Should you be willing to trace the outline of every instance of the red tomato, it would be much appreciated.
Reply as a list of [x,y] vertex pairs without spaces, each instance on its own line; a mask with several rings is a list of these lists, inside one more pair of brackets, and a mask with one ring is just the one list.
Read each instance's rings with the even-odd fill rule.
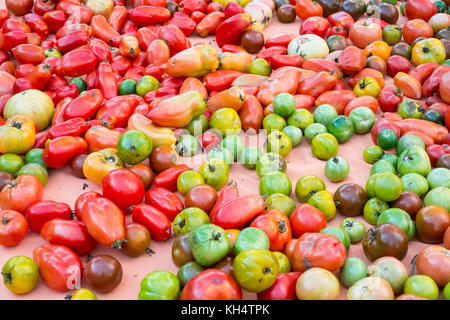
[[446,152],[445,148],[441,145],[437,144],[434,144],[426,147],[426,151],[430,159],[430,161],[433,167],[435,167],[437,161],[442,155],[446,154]]
[[242,300],[242,290],[233,277],[221,270],[215,269],[210,269],[202,272],[190,279],[183,289],[181,295],[181,300]]
[[434,280],[439,287],[443,287],[450,282],[450,250],[438,245],[432,245],[434,246],[429,246],[421,250],[417,257],[416,264],[418,273],[429,276]]
[[396,77],[394,76],[399,72],[403,72],[408,73],[411,68],[411,64],[408,59],[407,59],[402,56],[395,55],[389,57],[386,62],[387,70],[387,74],[392,77]]
[[156,208],[162,212],[168,217],[170,221],[173,221],[177,214],[184,209],[184,204],[176,194],[162,187],[156,187],[149,190],[145,193],[145,202],[150,205]]
[[172,230],[171,222],[168,217],[162,212],[156,208],[146,204],[139,204],[133,208],[132,215],[132,221],[144,225],[149,231],[151,235],[151,240],[162,241],[166,240],[170,237]]
[[90,192],[86,192],[82,194],[76,199],[74,209],[76,217],[78,221],[82,221],[82,211],[85,203],[89,201],[103,196],[101,194],[97,192],[92,191]]
[[293,236],[297,238],[305,233],[310,232],[318,232],[323,229],[327,226],[327,222],[325,216],[320,210],[313,206],[305,203],[298,206],[292,213],[289,219],[292,229]]
[[408,0],[405,4],[404,12],[406,17],[410,20],[415,19],[422,19],[428,21],[433,15],[437,13],[437,9],[434,3],[430,1],[426,0]]
[[433,37],[433,30],[429,24],[425,21],[421,19],[413,19],[415,20],[410,20],[406,22],[402,30],[404,40],[409,44],[410,44],[415,40],[420,37],[430,38]]
[[269,239],[270,243],[270,251],[284,251],[287,243],[292,237],[292,233],[288,217],[282,212],[278,210],[274,209],[268,209],[256,218],[253,221],[250,225],[250,227],[254,227],[263,230],[267,235]]
[[354,19],[351,15],[344,11],[339,11],[332,14],[328,17],[329,23],[330,21],[331,26],[335,26],[342,27],[347,34],[354,23]]
[[111,171],[105,176],[102,183],[103,191],[103,196],[111,200],[120,208],[125,211],[129,210],[131,206],[139,204],[142,200],[144,196],[145,190],[144,184],[137,174],[128,169],[119,168]]
[[36,45],[32,44],[21,44],[14,48],[10,50],[13,54],[15,59],[19,62],[23,64],[28,63],[35,65],[39,64],[40,63],[45,59],[45,55],[44,50],[40,47]]
[[381,110],[385,112],[393,112],[397,111],[398,106],[403,100],[403,93],[399,88],[395,87],[384,87],[380,92],[379,97],[378,95],[378,100]]
[[295,8],[296,14],[301,20],[305,20],[310,17],[317,16],[321,17],[323,14],[323,10],[322,6],[318,3],[311,0],[297,0],[295,4]]
[[19,244],[23,240],[27,233],[28,229],[28,223],[24,216],[20,213],[16,211],[12,210],[2,210],[0,213],[0,220],[1,218],[0,227],[0,245],[5,246],[15,246]]
[[313,16],[315,17],[310,17],[305,20],[300,26],[300,31],[299,29],[300,34],[315,34],[323,38],[326,34],[328,29],[330,26],[330,22],[325,18],[317,16]]
[[109,247],[109,246],[120,249],[122,243],[125,238],[125,231],[124,227],[125,217],[121,209],[107,198],[99,197],[86,202],[82,210],[82,214],[83,222],[85,222],[89,234],[96,240],[103,245]]
[[369,21],[356,21],[352,26],[349,31],[349,37],[353,44],[360,48],[365,48],[367,45],[376,41],[382,40],[382,31],[381,27],[377,24],[373,22]]
[[29,175],[21,175],[15,180],[4,186],[0,193],[0,209],[7,210],[5,209],[13,210],[24,213],[27,208],[37,202],[41,201],[43,197],[43,188],[41,182],[35,176]]
[[56,291],[65,291],[77,288],[79,288],[81,284],[82,274],[82,264],[80,258],[70,249],[64,246],[60,245],[45,244],[33,250],[33,258],[38,265],[40,276],[47,286]]
[[296,283],[302,272],[290,272],[288,273],[279,273],[274,284],[269,288],[257,294],[258,300],[297,300],[296,289]]
[[41,201],[34,204],[27,208],[25,212],[25,216],[28,221],[29,226],[30,230],[36,232],[40,232],[43,225],[47,222],[54,219],[72,220],[72,212],[70,207],[68,204],[61,202],[57,202],[49,200],[45,201]]
[[337,237],[328,234],[314,233],[304,233],[298,240],[293,250],[290,260],[292,269],[295,271],[299,271],[303,272],[312,267],[319,267],[333,272],[339,269],[344,263],[346,255],[346,250],[344,245]]
[[63,245],[73,250],[77,255],[85,255],[91,252],[95,247],[97,242],[90,236],[84,223],[80,221],[58,219],[54,219],[44,224],[41,230],[41,237],[49,242],[50,244]]
[[444,247],[450,250],[450,225],[446,230],[446,232],[445,232],[443,241]]
[[86,140],[80,137],[62,136],[51,140],[47,145],[44,150],[42,156],[43,160],[49,167],[54,168],[59,168],[64,167],[70,164],[71,160],[77,156],[83,154],[87,151],[88,147]]

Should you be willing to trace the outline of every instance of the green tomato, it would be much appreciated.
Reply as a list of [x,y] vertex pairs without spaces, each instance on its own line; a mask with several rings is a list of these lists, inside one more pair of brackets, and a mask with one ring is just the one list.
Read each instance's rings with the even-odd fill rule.
[[188,170],[179,175],[177,179],[177,189],[180,194],[184,196],[185,196],[188,191],[193,187],[200,184],[205,184],[205,182],[203,176],[199,173],[192,170]]
[[306,138],[309,143],[311,143],[314,137],[322,133],[327,133],[327,129],[323,124],[317,123],[313,123],[306,128],[304,132]]
[[138,300],[175,300],[179,298],[180,292],[180,284],[179,280],[175,275],[170,272],[166,271],[153,271],[144,277],[140,284],[140,290],[138,294]]
[[401,179],[403,187],[403,191],[410,191],[415,193],[420,197],[422,197],[426,195],[429,189],[429,184],[426,178],[423,176],[419,174],[415,173],[409,173],[407,174],[402,176]]
[[396,151],[397,151],[397,155],[399,155],[405,151],[407,149],[412,146],[417,146],[422,148],[425,149],[425,145],[423,141],[415,135],[407,134],[403,136],[398,140]]
[[0,157],[0,172],[6,172],[12,175],[15,175],[24,164],[23,160],[20,156],[15,154],[8,153],[1,156]]
[[380,160],[384,153],[383,149],[380,146],[376,145],[369,145],[363,152],[363,157],[366,162],[370,164],[373,164],[379,160]]
[[429,183],[430,188],[432,189],[438,187],[443,187],[450,188],[450,170],[446,168],[440,167],[442,168],[436,168],[430,171],[431,172],[427,175],[427,179]]
[[289,154],[292,149],[292,142],[288,136],[284,133],[281,131],[275,130],[270,133],[267,137],[266,143],[265,143],[267,151],[267,152],[271,152],[276,153],[283,157],[285,157]]
[[396,170],[394,166],[389,162],[385,160],[381,159],[380,159],[373,165],[370,171],[370,175],[372,175],[376,173],[388,172],[394,174],[396,174]]
[[80,94],[85,91],[87,91],[87,84],[83,78],[79,77],[73,77],[69,82],[69,84],[73,83],[77,86],[78,90],[79,95]]
[[399,294],[402,293],[404,284],[408,276],[408,272],[406,268],[402,262],[397,259],[393,257],[385,256],[387,257],[382,257],[376,260],[373,264],[369,266],[368,271],[368,275],[372,277],[378,277],[382,278],[388,282],[391,286],[395,294]]
[[330,122],[339,115],[335,107],[331,105],[327,104],[324,104],[317,107],[313,115],[315,124],[316,123],[320,123],[327,127]]
[[33,290],[37,285],[39,281],[39,270],[37,265],[35,261],[29,257],[23,256],[16,256],[9,259],[4,265],[1,273],[3,277],[5,286],[13,293],[19,295],[25,294]]
[[336,51],[345,49],[348,45],[348,42],[345,37],[344,37],[340,35],[331,35],[326,39],[327,45],[329,49],[330,52],[334,52]]
[[398,161],[398,156],[396,154],[392,153],[385,153],[381,158],[381,160],[385,160],[392,164],[394,167],[395,168],[396,168]]
[[45,168],[47,169],[48,167],[48,165],[44,162],[42,157],[43,149],[37,148],[29,150],[25,156],[25,162],[28,163],[36,163],[41,165]]
[[239,136],[235,135],[228,135],[222,140],[221,145],[224,148],[230,151],[230,152],[233,156],[234,160],[237,160],[239,155],[244,148],[244,144],[242,140]]
[[446,300],[450,300],[450,282],[449,282],[444,286],[443,293],[443,299]]
[[311,151],[315,157],[321,160],[327,160],[331,158],[337,154],[338,148],[338,142],[334,135],[327,133],[321,133],[313,138],[311,145]]
[[261,156],[261,152],[259,148],[254,146],[249,146],[244,148],[240,154],[239,159],[240,163],[246,168],[251,170],[255,170],[258,162]]
[[395,5],[397,4],[397,0],[384,0],[381,2],[388,3]]
[[286,255],[280,252],[276,251],[273,252],[273,253],[276,257],[278,261],[279,265],[279,273],[289,273],[291,270],[291,268],[289,260]]
[[314,119],[312,113],[307,110],[303,108],[298,108],[300,109],[295,109],[295,111],[288,117],[287,121],[287,125],[294,126],[300,128],[301,130],[305,130],[308,126],[314,123]]
[[349,289],[354,283],[366,277],[367,277],[367,267],[363,260],[359,258],[355,257],[350,257],[345,259],[344,263],[340,270],[340,277],[344,286]]
[[295,202],[288,196],[284,194],[280,193],[273,193],[268,196],[265,201],[266,203],[267,209],[276,209],[282,212],[288,217],[290,217],[290,216],[294,210],[295,210],[296,206]]
[[273,285],[279,272],[279,265],[277,257],[269,250],[250,249],[242,251],[234,260],[233,269],[234,277],[238,284],[245,290],[256,293],[264,291]]
[[139,163],[143,161],[149,157],[153,149],[152,141],[146,134],[141,131],[137,130],[129,130],[120,136],[117,145],[117,150],[119,155],[122,160],[128,164],[134,165]]
[[182,134],[178,139],[178,141],[175,148],[176,152],[181,156],[186,157],[191,157],[195,155],[198,152],[199,148],[199,143],[196,137],[193,136],[189,134]]
[[85,288],[81,288],[77,290],[72,294],[67,296],[70,297],[70,300],[98,300],[97,296],[90,290]]
[[330,121],[327,128],[329,133],[330,133],[335,136],[338,142],[342,144],[346,142],[352,137],[354,133],[354,129],[353,122],[347,117],[340,115],[342,116],[338,116]]
[[208,128],[209,123],[207,118],[202,114],[193,118],[189,124],[184,128],[189,131],[190,134],[194,136],[198,136],[205,132]]
[[61,58],[61,54],[60,51],[54,48],[49,48],[44,51],[45,57],[56,57]]
[[136,92],[137,84],[135,80],[131,79],[124,79],[120,84],[118,88],[118,91],[119,95],[125,95],[136,94]]
[[295,194],[298,201],[302,203],[307,203],[311,196],[320,191],[326,190],[326,186],[322,179],[317,176],[313,175],[307,175],[302,177],[297,181],[295,189]]
[[347,232],[350,238],[350,242],[353,244],[360,242],[363,238],[365,234],[366,230],[365,225],[360,222],[356,220],[353,218],[346,218],[341,222],[340,227],[344,228]]
[[48,180],[48,173],[46,168],[39,164],[35,163],[29,163],[31,164],[27,164],[20,168],[20,169],[17,174],[18,176],[25,175],[32,175],[36,177],[41,182],[42,186],[45,186]]
[[398,140],[396,132],[390,129],[384,129],[379,132],[379,133],[377,137],[377,143],[381,148],[385,150],[389,150],[393,148],[397,145]]
[[450,189],[445,187],[436,187],[428,192],[424,199],[424,206],[435,205],[439,206],[445,209],[450,212]]
[[196,262],[203,266],[208,267],[218,262],[226,256],[230,250],[230,244],[225,231],[219,226],[212,224],[206,224],[196,228],[190,235],[188,242],[194,258]]
[[278,171],[274,171],[267,174],[262,177],[259,186],[259,193],[264,196],[269,195],[275,193],[280,193],[284,194],[288,196],[292,193],[292,185],[290,180],[288,176],[283,172]]
[[[442,64],[449,66],[450,66],[450,59],[446,59]],[[449,10],[450,12],[450,7]]]
[[273,113],[271,113],[264,117],[263,122],[263,128],[269,132],[273,131],[274,130],[279,130],[281,131],[286,126],[286,122],[285,119],[278,115]]
[[194,261],[190,261],[182,266],[178,271],[177,273],[177,277],[179,280],[181,287],[184,287],[189,281],[191,279],[198,274],[205,270],[205,268],[204,268],[196,262]]
[[383,27],[382,35],[383,41],[385,41],[388,45],[392,46],[400,42],[402,38],[402,29],[396,25],[389,25],[384,28]]
[[324,191],[320,191],[315,193],[309,198],[308,203],[309,204],[315,207],[321,211],[324,215],[325,216],[327,221],[329,221],[334,218],[334,217],[336,213],[336,206],[334,202],[333,195],[329,192],[325,190]]
[[325,174],[328,179],[332,182],[338,182],[342,181],[348,176],[349,172],[349,165],[347,161],[343,158],[338,156],[334,156],[328,160],[325,166]]
[[242,251],[250,249],[254,249],[269,250],[270,246],[270,242],[268,237],[266,233],[260,229],[252,227],[249,227],[244,229],[239,233],[234,242],[233,246],[233,250],[234,256],[238,256]]
[[292,95],[288,93],[281,93],[276,96],[275,97],[273,101],[273,107],[275,114],[284,117],[290,116],[296,109],[296,101],[293,95]]
[[249,73],[251,74],[255,74],[263,76],[268,76],[271,74],[272,70],[269,63],[264,59],[263,59],[257,58],[259,59],[255,59],[250,63],[249,68]]
[[288,125],[281,131],[288,136],[292,143],[293,148],[294,147],[300,144],[303,136],[301,129],[291,125]]
[[209,224],[210,222],[209,216],[200,208],[191,207],[183,210],[174,218],[173,223],[173,229],[176,236],[178,236],[192,232],[196,228],[200,226],[205,224]]
[[229,165],[227,166],[232,166],[233,162],[233,156],[229,150],[227,149],[225,149],[220,146],[216,146],[210,150],[208,154],[208,159],[220,159],[224,161]]
[[349,115],[349,120],[353,123],[354,131],[357,134],[365,134],[369,132],[373,126],[375,122],[375,117],[374,112],[370,109],[366,107],[358,107],[351,111]]
[[158,80],[152,76],[148,75],[144,75],[146,76],[141,77],[137,83],[136,86],[136,92],[139,96],[144,97],[148,92],[156,90],[160,87],[160,84]]
[[414,275],[407,278],[404,284],[404,294],[412,294],[432,300],[437,300],[439,295],[439,291],[438,287],[435,282],[431,277],[424,275]]
[[439,112],[435,110],[428,110],[423,113],[422,119],[428,121],[436,123],[443,126],[445,121],[443,115]]
[[425,150],[420,147],[416,146],[411,146],[400,154],[398,161],[397,168],[398,172],[402,175],[409,173],[417,173],[426,177],[431,170],[431,163],[428,155]]
[[345,246],[347,253],[350,248],[350,243],[351,243],[349,235],[346,230],[346,229],[339,227],[326,227],[319,232],[323,234],[329,234],[337,237]]
[[389,206],[386,202],[376,198],[370,198],[365,204],[363,210],[363,214],[365,219],[368,223],[372,225],[376,225],[377,223],[378,218],[381,213],[389,208]]
[[200,175],[204,178],[205,183],[213,187],[214,189],[219,190],[226,185],[229,177],[229,167],[225,161],[215,158],[211,158],[213,159],[209,159],[203,163],[199,170]]
[[437,13],[445,13],[447,9],[447,6],[445,2],[440,0],[436,1],[434,3],[437,9]]
[[224,136],[231,134],[235,135],[239,134],[242,128],[241,120],[240,120],[239,116],[235,110],[230,108],[222,108],[215,111],[212,115],[210,119],[210,128],[216,129]]
[[390,202],[396,200],[400,195],[402,191],[402,183],[400,179],[395,175],[391,173],[387,173],[377,173],[371,176],[368,181],[366,185],[366,192],[369,198],[375,197],[383,201]]
[[407,236],[410,232],[410,221],[411,219],[408,213],[401,209],[397,208],[390,208],[388,209],[383,211],[378,217],[377,221],[377,225],[379,225],[385,223],[390,223],[395,225],[402,229]]
[[262,177],[267,174],[275,171],[286,172],[287,164],[286,165],[286,160],[278,154],[274,153],[267,153],[262,155],[258,161],[256,166],[256,170],[258,177]]
[[400,7],[400,12],[402,16],[405,16],[405,8],[404,10],[406,3],[407,2],[405,2],[401,4]]
[[400,116],[404,119],[411,118],[419,119],[422,117],[423,111],[424,110],[419,103],[413,100],[402,101],[398,106],[398,110],[397,111]]

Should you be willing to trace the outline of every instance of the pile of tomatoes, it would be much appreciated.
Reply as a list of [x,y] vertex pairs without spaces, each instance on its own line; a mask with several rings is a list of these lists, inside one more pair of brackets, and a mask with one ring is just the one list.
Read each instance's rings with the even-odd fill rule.
[[[39,233],[47,243],[33,249],[33,256],[12,256],[1,269],[5,286],[14,294],[28,294],[42,280],[50,289],[69,293],[67,299],[97,299],[96,294],[116,291],[124,274],[119,255],[152,255],[151,242],[172,240],[172,259],[179,272],[153,271],[142,279],[137,299],[242,299],[243,290],[257,294],[258,299],[338,299],[341,285],[347,288],[347,299],[438,299],[441,288],[443,299],[450,299],[450,22],[446,1],[408,0],[398,5],[396,0],[240,0],[234,1],[186,0],[5,0],[7,10],[0,11],[0,246],[19,246],[29,231]],[[311,174],[300,177],[294,187],[287,173],[289,153],[305,139],[317,161],[325,161],[324,174],[331,183],[343,182],[349,175],[350,166],[345,158],[337,155],[339,146],[369,131],[374,144],[356,152],[372,166],[365,188],[348,181],[331,194],[322,178]],[[102,192],[87,191],[78,196],[73,208],[64,202],[44,200],[44,189],[49,177],[48,171],[69,166],[73,175],[101,186]],[[260,193],[242,195],[229,175],[236,162],[257,173]],[[299,23],[298,34],[283,32],[265,38],[264,31],[275,15],[280,23]],[[414,259],[410,275],[403,262],[413,237],[427,244]],[[351,245],[360,243],[370,264],[348,254]],[[115,248],[117,255],[89,255],[98,246]],[[264,139],[263,147],[245,144],[248,136],[257,134]],[[203,162],[197,171],[183,163],[188,156]],[[338,214],[346,217],[338,227],[327,225]],[[208,38],[191,46],[190,35]],[[398,26],[399,16],[406,16],[404,25]]]

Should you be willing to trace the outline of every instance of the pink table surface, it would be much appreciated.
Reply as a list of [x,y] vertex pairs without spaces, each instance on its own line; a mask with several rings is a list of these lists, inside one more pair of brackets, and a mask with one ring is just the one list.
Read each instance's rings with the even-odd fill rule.
[[[352,182],[364,187],[368,178],[371,165],[364,162],[362,155],[363,150],[372,143],[369,133],[365,135],[354,135],[349,142],[339,145],[338,155],[343,157],[350,163],[350,174],[345,180],[339,183],[332,183],[325,177],[324,172],[325,161],[321,161],[313,156],[308,143],[304,137],[299,146],[295,147],[286,158],[287,164],[287,173],[291,180],[294,190],[297,180],[303,176],[313,174],[319,176],[326,184],[327,190],[333,193],[340,185]],[[131,258],[116,250],[98,245],[91,254],[95,255],[103,253],[110,254],[119,260],[123,268],[123,278],[119,286],[109,293],[105,294],[96,293],[99,299],[136,299],[142,278],[152,271],[159,270],[169,271],[176,274],[178,269],[173,263],[171,257],[171,248],[174,236],[164,242],[153,241],[150,246],[156,252],[151,256],[145,255],[135,258]],[[101,192],[101,187],[85,179],[80,179],[71,175],[70,169],[65,168],[58,170],[50,170],[48,182],[45,187],[44,200],[64,201],[73,207],[77,197],[81,194],[88,191],[96,191]],[[0,247],[0,267],[13,256],[20,255],[32,257],[33,249],[45,243],[38,233],[30,232],[18,246],[12,248]],[[240,194],[253,194],[258,192],[259,178],[254,171],[248,170],[239,164],[234,164],[230,171],[230,178],[237,183]],[[69,292],[58,292],[48,288],[41,279],[38,285],[32,292],[21,296],[12,294],[4,285],[0,285],[0,299],[63,299]],[[274,15],[272,22],[263,32],[266,37],[281,32],[291,32],[297,34],[300,23],[299,19],[290,24],[281,24]],[[402,261],[409,271],[412,258],[427,245],[420,242],[415,238],[409,242],[408,254]],[[370,266],[370,262],[364,254],[360,243],[351,246],[346,257],[358,257],[364,260],[366,264]],[[191,158],[180,158],[182,162],[187,163],[196,171],[207,157],[199,154]],[[243,136],[246,146],[253,145],[259,145],[262,150],[263,135],[255,136]],[[217,48],[214,37],[202,38],[191,35],[190,39],[193,44],[200,42],[212,45]],[[337,213],[336,217],[329,222],[327,226],[338,226],[345,217]],[[340,299],[346,299],[346,288],[341,284]],[[244,299],[256,299],[256,294],[244,292]],[[371,226],[360,216],[355,218],[365,224],[367,229]],[[0,8],[4,8],[4,0],[0,0]],[[298,203],[293,192],[290,197]],[[387,79],[387,85],[391,84],[393,79]],[[401,18],[398,24],[402,25],[405,20]],[[127,221],[131,221],[131,217],[127,216]],[[82,257],[84,264],[87,257]],[[334,274],[339,278],[339,271]],[[82,287],[87,287],[83,280]],[[82,188],[86,183],[88,188]]]

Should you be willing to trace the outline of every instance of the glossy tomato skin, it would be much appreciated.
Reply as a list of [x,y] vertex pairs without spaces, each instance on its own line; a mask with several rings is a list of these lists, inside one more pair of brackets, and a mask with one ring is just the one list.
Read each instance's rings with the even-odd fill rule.
[[422,19],[428,21],[433,15],[437,13],[437,9],[435,4],[429,1],[423,0],[410,0],[406,2],[404,10],[406,16],[409,20],[416,19]]
[[381,110],[385,112],[393,112],[397,111],[398,106],[403,100],[403,93],[399,88],[395,87],[384,87],[380,92],[379,97],[378,95],[378,100]]
[[210,269],[202,272],[193,277],[186,285],[183,289],[181,296],[181,300],[242,300],[242,290],[234,279],[224,271],[215,269]]
[[85,203],[93,199],[98,198],[103,196],[100,193],[92,191],[88,192],[86,192],[82,194],[76,199],[74,209],[76,217],[78,221],[82,221],[82,211]]
[[434,280],[439,287],[443,287],[450,282],[450,251],[442,246],[433,245],[422,249],[417,257],[416,264],[418,273],[429,276]]
[[96,291],[103,293],[109,292],[116,288],[120,283],[122,279],[123,273],[122,267],[119,261],[112,256],[107,254],[101,254],[92,258],[87,264],[85,268],[85,280],[88,285]]
[[301,204],[293,211],[289,219],[292,228],[292,232],[294,237],[299,237],[305,233],[310,232],[318,232],[323,229],[327,226],[327,222],[324,214],[318,209],[311,205],[307,204]]
[[15,210],[21,213],[25,212],[26,209],[33,204],[42,200],[43,196],[43,188],[41,182],[35,176],[29,175],[22,175],[8,184],[4,186],[0,193],[0,209],[6,209]]
[[145,202],[150,205],[158,209],[162,212],[168,217],[172,222],[176,215],[184,209],[184,204],[176,194],[164,188],[160,187],[156,187],[149,190],[145,193]]
[[144,197],[145,189],[144,184],[137,174],[128,169],[121,168],[110,171],[104,178],[102,182],[103,192],[104,197],[108,198],[121,208],[123,210],[128,210],[132,206],[140,203]]
[[62,136],[51,140],[44,149],[42,156],[44,161],[49,167],[54,168],[60,168],[69,165],[72,159],[77,156],[83,154],[87,151],[88,147],[86,140],[80,137]]
[[330,22],[326,19],[322,17],[313,16],[315,17],[310,17],[305,20],[300,26],[300,34],[315,34],[323,38],[326,34],[330,26]]
[[185,202],[186,207],[194,207],[199,208],[208,213],[210,212],[218,198],[217,191],[212,187],[203,183],[202,185],[197,185],[190,189],[186,195]]
[[254,227],[262,230],[266,233],[269,238],[271,251],[284,251],[287,243],[292,237],[292,233],[288,217],[282,212],[276,209],[268,209],[255,218],[249,227]]
[[296,291],[296,285],[297,281],[301,274],[301,272],[291,272],[287,273],[279,273],[274,284],[269,288],[257,294],[258,300],[297,300]]
[[70,249],[64,246],[60,245],[45,244],[33,250],[33,259],[38,265],[41,278],[46,284],[50,288],[57,291],[66,291],[80,286],[82,277],[82,264],[80,258]]
[[40,232],[43,225],[47,222],[54,219],[72,220],[72,212],[70,207],[68,204],[61,202],[57,202],[49,200],[45,200],[36,203],[27,208],[25,212],[25,216],[28,221],[29,226],[30,230],[36,232]]
[[89,234],[84,223],[80,221],[58,219],[54,219],[44,224],[41,230],[41,237],[52,244],[63,245],[73,250],[78,255],[84,255],[90,253],[95,247],[97,243]]
[[343,266],[346,255],[346,249],[342,242],[332,235],[319,233],[304,233],[298,240],[295,245],[291,256],[286,253],[291,263],[292,270],[303,272],[312,267],[319,267],[333,272]]
[[144,225],[149,231],[151,235],[151,239],[157,241],[162,241],[167,240],[170,236],[172,232],[172,228],[171,223],[168,217],[162,212],[156,208],[150,205],[146,204],[138,204],[133,208],[132,213],[132,218],[134,222]]
[[438,243],[442,242],[446,230],[450,225],[450,214],[444,208],[434,205],[430,205],[432,206],[427,206],[419,210],[416,216],[416,226],[417,234],[420,240],[427,243]]
[[369,229],[363,239],[363,248],[364,252],[370,261],[373,261],[381,257],[388,256],[392,256],[400,260],[404,258],[408,249],[408,242],[406,234],[398,226],[388,223],[384,223]]
[[16,211],[12,210],[2,210],[0,213],[0,245],[5,246],[15,246],[19,244],[24,238],[28,230],[28,225],[27,221],[22,214]]

